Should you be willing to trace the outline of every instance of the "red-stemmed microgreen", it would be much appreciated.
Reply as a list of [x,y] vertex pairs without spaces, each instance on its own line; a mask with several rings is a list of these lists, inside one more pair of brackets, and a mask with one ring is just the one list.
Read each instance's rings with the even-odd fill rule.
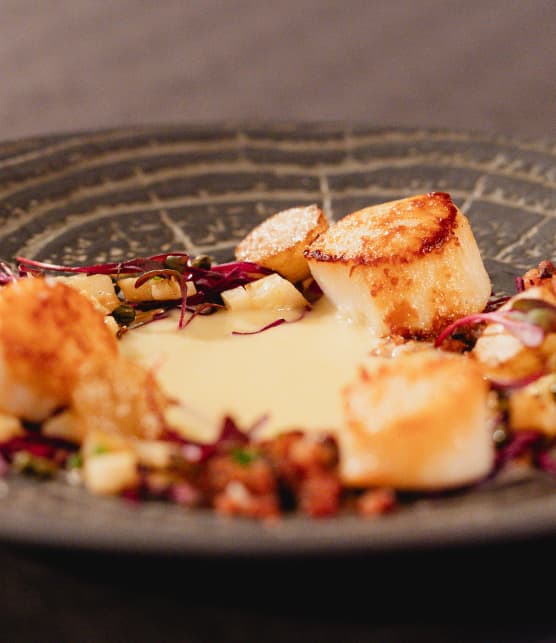
[[294,323],[302,320],[311,309],[311,306],[306,306],[298,317],[290,320],[284,318],[280,318],[275,320],[256,330],[252,331],[232,331],[232,335],[253,335],[258,334],[286,323]]
[[[180,288],[180,298],[155,303],[166,310],[180,308],[178,326],[181,330],[188,324],[191,318],[186,318],[186,312],[203,313],[210,307],[214,308],[222,306],[221,292],[245,285],[274,272],[253,262],[243,261],[212,265],[209,258],[204,256],[192,260],[187,252],[170,252],[150,256],[145,258],[139,257],[122,262],[111,262],[82,266],[73,266],[44,262],[19,256],[16,258],[18,265],[18,276],[14,275],[9,266],[0,264],[0,286],[21,277],[44,275],[50,273],[95,275],[100,274],[109,276],[116,280],[124,276],[136,276],[135,288],[138,288],[152,278],[176,278]],[[161,318],[159,313],[147,315],[127,327],[132,328]],[[149,310],[153,305],[152,301],[132,303],[137,310]],[[188,296],[188,281],[195,285],[195,294]],[[122,303],[130,304],[122,298]]]
[[508,309],[469,315],[459,319],[448,326],[438,335],[434,346],[438,347],[458,328],[484,322],[501,324],[510,333],[516,337],[525,347],[534,348],[540,346],[544,340],[546,333],[556,331],[556,306],[541,299],[522,297],[514,300]]
[[16,281],[17,277],[12,269],[6,262],[0,261],[0,286],[3,286],[9,283]]

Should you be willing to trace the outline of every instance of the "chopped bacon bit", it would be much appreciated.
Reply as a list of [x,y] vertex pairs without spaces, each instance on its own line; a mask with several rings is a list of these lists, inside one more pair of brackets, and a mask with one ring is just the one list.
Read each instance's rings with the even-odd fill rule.
[[271,494],[257,495],[251,494],[240,482],[233,482],[228,484],[225,490],[214,497],[214,507],[217,512],[224,515],[237,515],[251,518],[264,519],[277,519],[280,515],[280,511],[279,500],[277,494]]
[[554,287],[554,280],[556,273],[556,268],[552,262],[547,260],[544,260],[539,263],[538,267],[530,269],[521,277],[516,277],[516,284],[518,287],[518,291],[526,290],[535,286],[546,285],[548,281]]
[[337,471],[338,453],[336,442],[330,436],[318,437],[295,431],[258,443],[249,440],[247,435],[239,430],[231,418],[226,418],[220,438],[212,445],[204,445],[203,455],[196,460],[198,466],[185,476],[200,496],[222,513],[265,518],[279,515],[283,507],[288,506],[288,499],[311,517],[334,515],[339,510],[342,488]]
[[366,517],[381,515],[391,511],[397,506],[397,499],[394,490],[387,488],[380,488],[378,489],[370,489],[362,493],[357,500],[356,507],[359,514]]
[[293,431],[279,436],[262,444],[262,449],[273,464],[278,474],[289,486],[296,487],[302,479],[315,471],[330,470],[335,470],[338,462],[338,452],[336,442],[329,436],[320,439],[313,436],[308,436],[300,431]]
[[271,466],[263,459],[257,456],[248,464],[242,464],[236,461],[233,453],[224,455],[214,455],[207,463],[205,484],[214,494],[225,490],[230,482],[234,481],[240,483],[250,492],[257,495],[262,495],[275,492],[277,487]]
[[339,510],[341,486],[337,470],[338,458],[338,450],[335,441],[329,436],[322,438],[304,434],[300,431],[293,431],[263,443],[262,450],[273,466],[281,486],[292,494],[296,503],[304,512],[313,517],[333,515]]
[[545,260],[540,262],[538,267],[539,275],[540,279],[550,278],[556,271],[556,269],[552,262],[547,260]]
[[340,506],[340,500],[342,487],[338,477],[335,473],[327,471],[319,471],[308,475],[301,483],[299,487],[298,498],[299,506],[304,513],[314,518],[331,516],[337,514]]
[[467,340],[451,337],[446,340],[445,340],[441,348],[445,352],[459,353],[460,354],[469,351],[473,346],[477,338]]

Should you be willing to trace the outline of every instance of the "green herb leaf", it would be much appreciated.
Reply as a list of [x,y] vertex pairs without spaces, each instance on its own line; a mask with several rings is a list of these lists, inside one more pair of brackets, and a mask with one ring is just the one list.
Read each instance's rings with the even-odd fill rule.
[[230,453],[233,460],[237,463],[243,466],[248,466],[259,456],[255,451],[238,448],[234,448],[236,449],[232,449]]
[[66,465],[68,469],[72,469],[81,468],[83,465],[83,459],[81,453],[74,453],[67,459],[66,464]]

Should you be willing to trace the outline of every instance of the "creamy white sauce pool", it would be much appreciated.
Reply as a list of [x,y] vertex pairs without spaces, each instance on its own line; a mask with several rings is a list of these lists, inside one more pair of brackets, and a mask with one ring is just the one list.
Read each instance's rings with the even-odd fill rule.
[[[197,316],[185,329],[177,330],[177,314],[127,333],[121,340],[122,352],[149,367],[154,367],[159,381],[168,394],[182,401],[188,413],[176,410],[169,420],[180,425],[181,431],[193,439],[210,440],[214,438],[223,416],[232,415],[242,428],[248,428],[264,416],[268,416],[264,426],[264,435],[295,428],[333,431],[343,425],[341,389],[356,376],[359,366],[368,363],[369,352],[379,343],[369,329],[338,318],[330,303],[322,298],[301,321],[284,324],[254,335],[232,335],[233,330],[257,330],[285,313],[265,312],[234,313],[223,310],[209,316]],[[296,318],[300,313],[290,311],[289,318]]]

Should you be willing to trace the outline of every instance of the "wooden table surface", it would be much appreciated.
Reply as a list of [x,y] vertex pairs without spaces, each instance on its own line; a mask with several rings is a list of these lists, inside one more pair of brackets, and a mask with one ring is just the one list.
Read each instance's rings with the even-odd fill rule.
[[469,128],[528,137],[556,138],[556,3],[552,0],[446,0],[283,0],[273,3],[254,0],[167,0],[99,2],[95,0],[2,0],[0,26],[0,140],[32,134],[140,123],[183,122],[230,119],[289,120],[354,120],[384,125]]

